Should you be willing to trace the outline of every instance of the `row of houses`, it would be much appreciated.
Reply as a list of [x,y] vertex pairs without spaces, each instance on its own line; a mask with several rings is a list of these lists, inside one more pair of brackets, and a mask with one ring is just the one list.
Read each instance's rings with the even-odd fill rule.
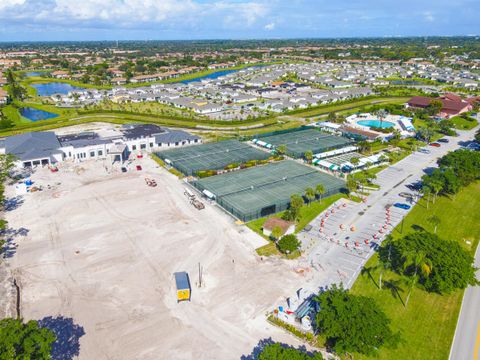
[[89,159],[106,159],[112,162],[122,162],[126,160],[130,153],[143,152],[149,153],[154,151],[171,148],[199,144],[203,142],[201,138],[183,131],[164,128],[151,124],[129,124],[123,126],[118,130],[110,132],[107,136],[92,132],[63,135],[57,135],[54,131],[38,132],[30,132],[7,137],[0,141],[0,153],[14,155],[17,160],[15,164],[19,167],[29,167],[54,164],[69,160],[80,162]]

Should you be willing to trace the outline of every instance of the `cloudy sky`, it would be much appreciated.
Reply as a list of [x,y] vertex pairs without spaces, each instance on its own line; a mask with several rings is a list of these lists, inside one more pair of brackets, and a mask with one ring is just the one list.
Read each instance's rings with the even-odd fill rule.
[[0,0],[0,41],[45,40],[118,40],[151,39],[223,39],[329,37],[385,36],[460,35],[480,34],[480,23],[478,19],[480,0],[319,0]]

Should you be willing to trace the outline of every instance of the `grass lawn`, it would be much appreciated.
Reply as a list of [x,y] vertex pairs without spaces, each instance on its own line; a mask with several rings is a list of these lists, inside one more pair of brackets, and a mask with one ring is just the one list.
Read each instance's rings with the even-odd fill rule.
[[399,104],[404,103],[410,99],[409,97],[376,97],[378,98],[361,99],[349,102],[338,104],[325,105],[314,108],[296,112],[291,116],[298,117],[313,117],[339,111],[345,110],[349,110],[368,105],[384,103]]
[[[302,207],[300,211],[300,215],[299,220],[296,225],[296,232],[300,231],[323,211],[340,198],[344,198],[347,196],[343,194],[336,194],[329,197],[322,199],[322,201],[316,201]],[[264,238],[269,240],[269,244],[259,248],[256,250],[258,255],[263,256],[281,255],[274,242],[264,235],[262,231],[262,227],[264,223],[269,217],[264,217],[247,223],[247,226],[252,230]],[[301,255],[299,251],[297,251],[285,257],[289,259],[294,259]],[[269,216],[271,217],[281,217],[284,212]]]
[[456,129],[464,130],[468,130],[473,129],[476,125],[477,127],[478,123],[476,119],[472,118],[470,118],[472,121],[467,120],[460,116],[456,116],[450,119],[453,123]]
[[[393,272],[384,272],[383,290],[378,290],[377,286],[379,275],[379,270],[373,270],[371,279],[368,275],[361,275],[356,281],[352,289],[352,293],[373,298],[385,312],[392,321],[392,327],[394,331],[400,331],[403,340],[397,349],[382,348],[379,353],[378,359],[448,359],[450,348],[454,333],[464,291],[458,290],[451,294],[442,296],[428,293],[419,288],[414,288],[407,309],[402,304],[408,294],[408,287],[403,283],[404,279]],[[442,220],[436,233],[442,238],[457,241],[460,245],[473,254],[479,241],[480,235],[480,183],[476,183],[463,190],[453,199],[445,197],[438,198],[435,204],[430,203],[428,211],[426,207],[426,201],[422,199],[407,216],[404,222],[403,235],[414,230],[414,228],[421,227],[433,233],[433,226],[426,220],[434,214]],[[378,262],[378,258],[375,254],[366,264],[366,268],[373,268]],[[386,285],[389,281],[398,286],[400,298]],[[396,238],[401,236],[401,224],[391,234]],[[367,359],[367,357],[356,355],[355,359]]]

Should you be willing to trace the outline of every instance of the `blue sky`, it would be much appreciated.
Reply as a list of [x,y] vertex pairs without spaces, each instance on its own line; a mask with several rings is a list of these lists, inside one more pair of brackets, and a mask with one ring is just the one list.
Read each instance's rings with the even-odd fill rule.
[[321,0],[0,0],[0,41],[84,40],[213,39],[296,38],[398,36],[461,35],[480,34],[480,23],[478,19],[480,0]]

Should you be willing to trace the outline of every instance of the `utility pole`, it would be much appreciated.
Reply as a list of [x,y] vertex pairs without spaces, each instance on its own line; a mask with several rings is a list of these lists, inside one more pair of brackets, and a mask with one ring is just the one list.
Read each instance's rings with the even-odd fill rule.
[[202,286],[202,271],[200,261],[198,264],[198,270],[199,282],[198,282],[200,289]]

